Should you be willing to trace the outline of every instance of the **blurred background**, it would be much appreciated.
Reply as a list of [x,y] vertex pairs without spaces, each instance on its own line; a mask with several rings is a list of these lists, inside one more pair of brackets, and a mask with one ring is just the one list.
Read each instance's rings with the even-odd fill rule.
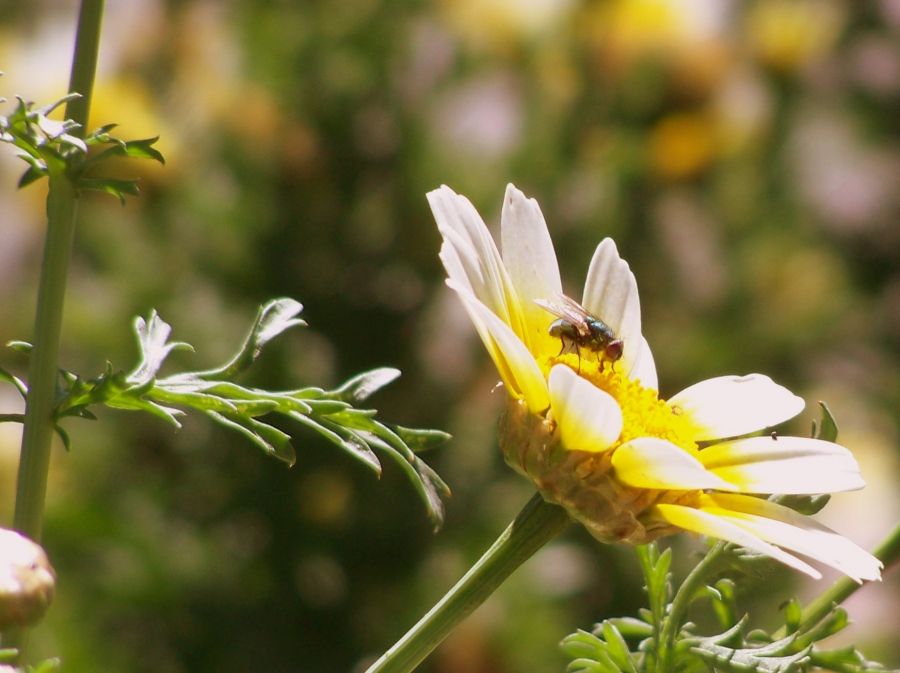
[[[900,513],[898,445],[900,386],[900,1],[726,0],[306,0],[116,0],[107,4],[91,127],[117,121],[124,139],[157,135],[169,163],[129,162],[120,171],[141,178],[142,195],[123,206],[103,195],[84,196],[69,286],[62,364],[86,376],[136,363],[130,320],[154,307],[197,352],[172,357],[177,366],[200,368],[218,363],[236,348],[261,301],[286,294],[303,302],[309,326],[273,343],[249,381],[269,387],[330,386],[359,371],[383,365],[399,367],[404,376],[371,401],[386,421],[448,430],[455,439],[427,458],[453,489],[445,528],[434,536],[409,483],[388,463],[380,481],[338,450],[296,427],[298,463],[289,470],[223,430],[190,418],[179,433],[154,418],[106,411],[99,422],[69,421],[74,448],[54,451],[44,541],[59,575],[57,602],[32,639],[35,654],[62,656],[66,671],[120,673],[358,671],[398,638],[469,566],[531,496],[529,486],[502,464],[494,439],[500,396],[490,394],[497,377],[460,306],[442,284],[438,236],[423,194],[443,182],[470,197],[491,225],[496,224],[507,181],[539,200],[554,237],[568,294],[578,296],[594,246],[611,235],[639,278],[646,336],[654,349],[664,397],[708,376],[764,371],[806,398],[809,407],[784,431],[807,434],[819,399],[828,401],[868,480],[867,490],[835,497],[821,518],[869,548],[893,527]],[[523,673],[564,670],[558,640],[605,617],[634,614],[643,602],[633,550],[601,546],[574,527],[529,562],[421,667],[429,673]],[[0,93],[46,103],[66,93],[77,6],[64,0],[0,1]],[[0,342],[30,336],[43,225],[44,184],[14,189],[24,164],[5,146],[0,150]],[[845,640],[858,643],[870,657],[897,666],[899,579],[895,571],[848,603],[855,625]],[[759,627],[775,625],[782,599],[823,590],[835,575],[816,584],[774,569],[756,613]],[[0,427],[0,521],[10,523],[19,437],[16,425]],[[680,572],[694,561],[692,541],[676,538]],[[9,386],[0,388],[0,412],[16,411],[20,401]],[[22,356],[6,349],[1,366],[25,375]]]

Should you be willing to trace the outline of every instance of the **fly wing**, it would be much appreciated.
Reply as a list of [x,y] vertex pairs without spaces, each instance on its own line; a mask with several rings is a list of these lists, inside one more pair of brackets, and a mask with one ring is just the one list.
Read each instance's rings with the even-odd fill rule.
[[591,334],[588,322],[590,315],[579,303],[562,293],[558,293],[556,297],[556,303],[541,299],[534,299],[535,303],[557,317],[566,320],[574,326],[579,335],[586,338],[591,336]]

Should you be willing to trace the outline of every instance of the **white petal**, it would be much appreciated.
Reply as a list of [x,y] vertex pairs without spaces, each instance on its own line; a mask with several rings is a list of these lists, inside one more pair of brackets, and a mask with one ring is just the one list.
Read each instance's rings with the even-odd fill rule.
[[623,425],[622,413],[614,398],[578,375],[565,365],[555,365],[549,374],[549,386],[552,414],[559,426],[562,443],[567,449],[587,451],[602,451],[607,449],[619,438]]
[[627,263],[619,257],[615,244],[612,239],[606,238],[599,244],[591,261],[586,280],[582,303],[586,310],[609,325],[616,334],[624,343],[622,362],[625,371],[630,371],[637,357],[641,343],[641,323],[639,297],[636,280]]
[[721,443],[701,450],[697,456],[708,469],[724,479],[738,486],[741,492],[752,493],[812,494],[838,492],[860,489],[865,485],[859,471],[859,466],[849,450],[837,444],[816,439],[782,436],[775,438],[766,436],[742,439]]
[[495,364],[504,382],[514,396],[524,398],[530,410],[535,413],[543,411],[550,405],[546,381],[537,363],[527,348],[511,329],[482,303],[469,292],[449,279],[446,284],[457,292]]
[[716,489],[735,490],[732,485],[706,470],[698,460],[679,447],[665,440],[649,437],[642,437],[630,441],[617,448],[611,458],[617,480],[631,486],[643,488],[684,490],[699,489]]
[[821,579],[821,573],[801,560],[762,540],[758,537],[728,520],[715,514],[689,507],[671,504],[658,504],[651,511],[657,514],[661,519],[686,530],[728,541],[771,557],[816,579]]
[[641,342],[634,361],[628,374],[630,379],[639,381],[642,387],[658,390],[658,381],[656,368],[652,352],[645,338],[641,336]]
[[521,328],[521,316],[513,287],[496,246],[482,219],[470,201],[447,187],[443,186],[428,193],[427,198],[444,241],[440,255],[449,276],[458,286],[466,289],[516,331]]
[[502,258],[518,298],[526,325],[526,342],[533,352],[545,352],[551,339],[547,333],[547,328],[553,317],[535,303],[535,299],[554,299],[562,290],[556,254],[544,218],[536,201],[525,197],[523,193],[510,184],[507,188],[501,218],[501,240]]
[[706,440],[739,436],[776,425],[797,415],[804,408],[804,401],[785,388],[775,383],[767,376],[758,373],[745,376],[724,376],[706,380],[689,387],[670,399],[669,404],[684,411],[701,427],[697,440]]
[[[737,495],[713,494],[708,499],[721,508],[713,512],[727,517],[732,522],[764,540],[820,561],[844,573],[856,581],[880,579],[880,569],[884,566],[879,560],[846,538],[825,526],[784,506],[758,498]],[[702,507],[706,511],[713,511],[707,507]]]

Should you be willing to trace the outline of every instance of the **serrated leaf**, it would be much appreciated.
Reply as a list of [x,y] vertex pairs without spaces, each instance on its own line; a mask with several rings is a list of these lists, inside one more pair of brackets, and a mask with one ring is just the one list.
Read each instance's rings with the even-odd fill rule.
[[355,439],[346,439],[333,429],[305,415],[295,412],[289,412],[289,417],[306,426],[311,428],[342,449],[371,469],[380,477],[381,471],[381,464],[377,457],[371,449],[360,441]]
[[86,135],[85,142],[89,145],[99,143],[105,143],[110,142],[109,132],[119,126],[117,123],[110,123],[97,128]]
[[779,641],[757,648],[733,648],[724,646],[719,643],[731,640],[737,628],[743,628],[746,618],[732,629],[721,634],[690,643],[690,651],[723,673],[792,673],[803,670],[808,663],[811,646],[792,654],[786,654],[796,640],[795,636],[790,636]]
[[120,147],[122,147],[122,155],[128,157],[154,160],[164,165],[165,161],[163,155],[152,146],[159,140],[159,136],[150,138],[126,141]]
[[[249,388],[227,381],[212,381],[194,378],[196,389],[231,399],[239,409],[252,415],[277,411],[283,413],[294,411],[306,414],[312,413],[312,409],[306,402],[295,398],[289,393],[276,393]],[[171,377],[157,383],[169,389],[177,390],[181,384],[176,377]],[[176,380],[174,388],[169,388],[170,382]]]
[[152,310],[147,320],[141,317],[134,318],[133,326],[138,342],[140,353],[140,362],[127,378],[130,384],[140,385],[150,382],[154,378],[171,351],[180,348],[193,349],[190,345],[184,342],[169,342],[168,338],[171,333],[171,326],[160,318],[156,310]]
[[174,426],[176,428],[180,428],[181,424],[176,417],[184,414],[184,412],[178,409],[164,406],[152,401],[135,397],[121,396],[116,396],[104,400],[105,404],[112,408],[131,411],[143,411],[162,419]]
[[450,488],[430,466],[416,456],[414,460],[413,467],[421,480],[412,482],[416,488],[425,499],[427,504],[427,511],[435,531],[439,530],[443,525],[445,514],[443,498],[449,498],[452,494]]
[[296,454],[290,440],[290,436],[275,427],[250,418],[242,417],[238,415],[228,415],[213,411],[204,412],[211,418],[222,425],[237,431],[262,449],[266,453],[292,466],[296,460]]
[[444,518],[444,507],[442,497],[450,497],[450,489],[434,470],[406,447],[399,438],[392,437],[392,433],[382,426],[380,435],[364,431],[357,431],[368,445],[384,450],[407,474],[420,496],[426,504],[427,511],[436,531],[442,526]]
[[[32,110],[31,114],[46,116],[62,105],[74,100],[80,99],[83,96],[77,92],[71,92],[57,100]],[[25,109],[29,107],[21,97],[17,96],[21,107]]]
[[138,140],[126,141],[111,137],[106,134],[99,134],[93,139],[95,143],[99,142],[112,143],[112,146],[89,158],[86,164],[96,164],[113,157],[124,157],[150,159],[165,165],[165,160],[162,154],[152,146],[158,141],[159,137]]
[[100,191],[117,197],[124,206],[126,195],[137,196],[139,192],[137,181],[124,179],[102,178],[90,178],[80,177],[77,182],[78,188],[82,190],[91,190]]
[[353,377],[345,382],[331,393],[335,398],[341,400],[355,404],[365,400],[381,388],[396,380],[402,374],[398,369],[387,367],[382,367],[365,372]]
[[448,433],[439,430],[431,429],[413,429],[391,424],[385,424],[414,452],[424,452],[430,450],[447,442],[452,436]]
[[264,346],[272,339],[288,329],[297,326],[303,326],[307,324],[304,320],[294,317],[304,309],[301,303],[289,298],[278,298],[270,301],[260,307],[253,325],[238,353],[226,364],[219,368],[197,372],[197,376],[207,379],[231,379],[252,364],[260,355]]

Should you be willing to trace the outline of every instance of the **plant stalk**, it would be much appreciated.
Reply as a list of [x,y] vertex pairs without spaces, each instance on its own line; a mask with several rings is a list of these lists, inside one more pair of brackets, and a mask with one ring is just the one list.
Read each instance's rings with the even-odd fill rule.
[[487,599],[509,575],[570,523],[570,518],[561,507],[547,502],[537,493],[525,506],[510,525],[467,573],[431,610],[379,659],[365,673],[409,673],[450,634],[453,628]]
[[691,571],[679,587],[672,602],[671,607],[661,630],[657,670],[666,673],[674,670],[672,659],[675,649],[676,638],[686,616],[687,610],[696,592],[706,580],[708,573],[724,550],[727,543],[720,541],[713,545],[703,558]]
[[[824,592],[806,606],[802,613],[798,631],[803,634],[813,628],[831,611],[833,607],[842,603],[864,585],[858,583],[847,577],[842,577]],[[900,558],[900,525],[899,523],[872,553],[884,563],[885,571]],[[775,635],[776,639],[786,636],[786,630],[782,627]]]
[[[78,202],[78,192],[69,175],[58,167],[50,166],[47,212],[48,224],[40,275],[32,351],[30,359],[27,401],[17,485],[14,528],[38,542],[42,534],[44,505],[50,456],[61,328],[69,261],[73,244]],[[82,126],[72,132],[83,136],[87,124],[99,47],[99,39],[103,10],[103,0],[83,0],[80,9],[69,91],[81,93],[81,98],[68,102],[65,115]]]

